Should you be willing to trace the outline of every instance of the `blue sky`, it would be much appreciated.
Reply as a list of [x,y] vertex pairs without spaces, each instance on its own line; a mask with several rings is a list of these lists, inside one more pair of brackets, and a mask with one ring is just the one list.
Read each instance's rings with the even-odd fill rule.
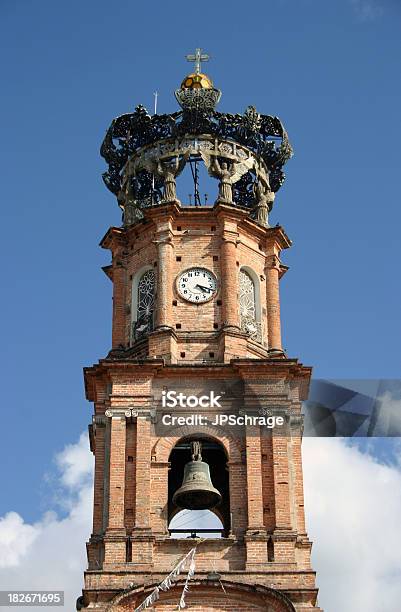
[[[105,168],[98,149],[111,119],[141,103],[152,109],[154,89],[159,90],[159,112],[176,110],[173,92],[189,69],[183,56],[199,45],[213,56],[205,68],[223,93],[220,111],[241,112],[251,103],[261,112],[281,116],[296,152],[287,166],[287,181],[277,196],[271,222],[283,224],[295,245],[282,259],[291,267],[282,284],[282,316],[285,345],[289,354],[314,367],[315,376],[330,378],[399,378],[400,287],[398,281],[400,204],[399,178],[401,10],[396,0],[341,0],[334,2],[311,0],[259,0],[249,5],[234,1],[210,4],[109,2],[32,2],[3,0],[0,5],[1,99],[2,132],[1,155],[3,296],[1,321],[3,434],[0,450],[0,516],[11,509],[35,522],[49,506],[54,455],[86,428],[92,412],[84,397],[82,369],[106,354],[110,346],[111,285],[100,269],[110,257],[96,245],[110,225],[121,223],[119,209],[100,179]],[[380,445],[381,455],[392,446]]]

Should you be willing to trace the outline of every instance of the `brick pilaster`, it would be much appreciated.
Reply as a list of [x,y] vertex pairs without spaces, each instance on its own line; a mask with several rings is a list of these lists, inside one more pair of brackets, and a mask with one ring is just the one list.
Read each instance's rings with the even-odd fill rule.
[[261,454],[261,444],[259,427],[255,426],[247,426],[246,431],[246,457],[247,479],[247,483],[248,525],[248,529],[258,529],[263,528],[264,523],[263,518],[262,473]]
[[124,505],[125,483],[125,464],[126,460],[125,456],[126,440],[126,415],[114,414],[111,418],[110,445],[109,490],[109,496],[108,519],[107,531],[114,530],[118,530],[125,531],[124,524]]
[[126,532],[124,522],[125,511],[124,510],[126,445],[126,417],[124,413],[110,410],[106,412],[106,416],[111,416],[110,429],[110,439],[109,446],[110,450],[109,461],[108,500],[108,509],[106,533],[104,539],[104,568],[123,563],[126,561]]
[[247,475],[247,494],[248,516],[248,527],[245,539],[246,543],[246,569],[250,571],[263,565],[268,562],[267,537],[263,518],[263,494],[260,428],[256,426],[246,426],[246,453]]
[[237,241],[238,235],[234,227],[229,229],[225,229],[222,236],[221,255],[221,277],[223,280],[221,288],[222,306],[222,315],[223,325],[231,327],[239,327],[238,300],[238,269],[236,264],[237,256]]
[[274,255],[270,257],[269,256],[265,270],[266,276],[266,288],[267,310],[268,332],[268,347],[270,350],[274,349],[282,352],[281,330],[280,313],[279,278],[279,261],[277,256]]
[[122,252],[122,247],[116,250],[113,256],[113,315],[112,338],[112,347],[114,348],[123,345],[124,347],[126,340],[126,289],[127,285],[126,276],[126,267]]
[[158,263],[157,286],[157,305],[156,328],[165,327],[171,327],[172,323],[171,318],[171,308],[173,287],[172,268],[173,242],[170,235],[166,232],[157,238]]
[[104,500],[104,481],[105,459],[105,441],[106,417],[102,416],[94,416],[94,422],[96,443],[94,475],[94,500],[93,523],[93,534],[98,535],[102,533],[104,527],[103,522]]
[[295,510],[296,528],[298,535],[302,536],[306,535],[305,514],[304,509],[303,475],[301,446],[302,440],[300,432],[298,430],[297,434],[292,436],[291,443],[291,447],[292,453],[291,462],[293,473],[293,489]]
[[135,504],[135,529],[150,529],[150,505],[151,453],[150,441],[151,439],[151,425],[150,418],[145,416],[138,416],[136,424],[136,470],[135,485],[136,489]]
[[275,529],[291,530],[290,496],[289,477],[288,450],[288,440],[286,435],[272,435],[273,459],[273,470],[275,497]]
[[246,473],[246,467],[244,463],[239,461],[238,462],[230,461],[228,462],[229,470],[230,502],[231,522],[231,532],[236,535],[243,534],[247,528],[247,517],[246,508],[244,508],[244,491],[246,491],[247,484]]

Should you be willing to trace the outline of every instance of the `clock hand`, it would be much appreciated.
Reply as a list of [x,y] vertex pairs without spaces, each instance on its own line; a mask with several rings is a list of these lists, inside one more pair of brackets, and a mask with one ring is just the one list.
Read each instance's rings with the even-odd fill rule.
[[209,292],[213,291],[212,288],[208,287],[202,286],[199,284],[197,284],[196,287],[198,287],[203,291],[209,291]]

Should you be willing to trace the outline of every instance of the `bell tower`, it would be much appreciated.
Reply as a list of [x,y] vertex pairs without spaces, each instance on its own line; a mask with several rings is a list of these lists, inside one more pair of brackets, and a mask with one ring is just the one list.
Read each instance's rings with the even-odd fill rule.
[[[305,530],[301,450],[302,428],[301,403],[307,396],[311,370],[284,353],[281,341],[279,282],[287,270],[280,253],[292,244],[282,227],[268,225],[276,193],[284,181],[283,166],[293,153],[286,132],[279,118],[261,114],[251,105],[239,116],[216,111],[221,94],[200,66],[209,58],[198,49],[188,59],[196,65],[174,94],[181,109],[171,114],[150,116],[142,106],[111,121],[100,151],[109,168],[102,177],[123,211],[122,226],[109,228],[100,245],[111,252],[111,264],[103,268],[113,287],[112,347],[107,356],[84,371],[87,399],[94,403],[94,415],[89,429],[91,449],[95,456],[93,527],[87,546],[88,563],[83,594],[77,601],[77,610],[119,611],[148,609],[166,612],[185,606],[194,611],[233,611],[268,610],[273,612],[317,610],[317,590],[310,562],[311,543]],[[172,527],[178,515],[207,510],[220,521],[221,529],[208,530],[209,524],[179,530]],[[201,164],[215,180],[216,193],[209,205],[201,203],[198,173]],[[185,168],[190,168],[194,186],[193,203],[180,201],[178,187]]]

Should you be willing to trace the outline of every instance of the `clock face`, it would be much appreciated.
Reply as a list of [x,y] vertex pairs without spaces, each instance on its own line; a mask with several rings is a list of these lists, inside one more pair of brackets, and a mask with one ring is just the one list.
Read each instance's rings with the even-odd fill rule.
[[186,300],[193,303],[203,303],[208,301],[216,295],[217,291],[217,280],[215,275],[210,271],[204,268],[195,267],[187,270],[179,275],[177,279],[177,290],[180,296]]

